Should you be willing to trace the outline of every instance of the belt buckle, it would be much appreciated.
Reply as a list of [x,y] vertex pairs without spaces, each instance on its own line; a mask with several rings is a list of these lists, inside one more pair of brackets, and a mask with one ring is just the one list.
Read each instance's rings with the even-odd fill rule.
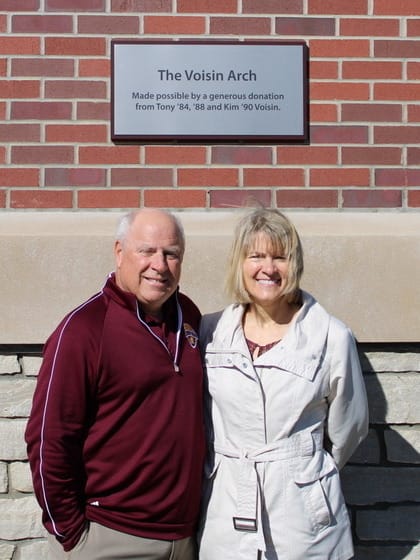
[[256,532],[257,530],[257,520],[252,518],[237,517],[233,517],[233,523],[235,530],[249,532]]

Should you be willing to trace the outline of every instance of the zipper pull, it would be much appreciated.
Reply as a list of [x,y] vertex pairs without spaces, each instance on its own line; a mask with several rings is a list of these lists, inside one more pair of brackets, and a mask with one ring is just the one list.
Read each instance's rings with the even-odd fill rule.
[[178,365],[174,362],[174,369],[176,373],[180,373],[180,369]]

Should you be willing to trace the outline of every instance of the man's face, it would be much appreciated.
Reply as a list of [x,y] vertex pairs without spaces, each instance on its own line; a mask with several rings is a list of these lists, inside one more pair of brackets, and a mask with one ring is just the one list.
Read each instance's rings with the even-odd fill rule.
[[147,313],[158,315],[165,301],[174,293],[179,283],[183,253],[182,241],[179,237],[176,225],[171,217],[162,212],[156,210],[139,213],[132,224],[124,241],[115,243],[116,273],[116,282],[121,289],[135,295]]

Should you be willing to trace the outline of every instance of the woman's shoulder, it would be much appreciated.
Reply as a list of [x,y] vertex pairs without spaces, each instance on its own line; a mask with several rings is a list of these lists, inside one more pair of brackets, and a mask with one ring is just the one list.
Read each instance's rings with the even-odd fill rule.
[[205,337],[208,333],[212,333],[216,331],[216,329],[224,329],[228,325],[232,325],[233,317],[238,313],[242,313],[242,309],[236,304],[232,304],[221,310],[214,312],[205,314],[202,316],[200,328],[200,338]]
[[341,338],[352,338],[353,336],[352,332],[349,326],[345,324],[342,320],[333,315],[318,301],[310,294],[307,292],[303,292],[303,301],[308,310],[307,315],[314,324],[319,324],[319,321],[323,319],[328,325],[328,336],[331,337],[331,336]]

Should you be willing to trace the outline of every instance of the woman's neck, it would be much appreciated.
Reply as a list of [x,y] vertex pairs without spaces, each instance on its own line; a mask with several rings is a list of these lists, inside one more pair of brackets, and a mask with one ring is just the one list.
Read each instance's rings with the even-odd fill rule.
[[265,345],[283,338],[289,327],[300,306],[296,304],[288,302],[284,300],[279,300],[275,306],[268,308],[255,303],[249,303],[244,313],[243,322],[244,333],[246,338],[260,345]]

